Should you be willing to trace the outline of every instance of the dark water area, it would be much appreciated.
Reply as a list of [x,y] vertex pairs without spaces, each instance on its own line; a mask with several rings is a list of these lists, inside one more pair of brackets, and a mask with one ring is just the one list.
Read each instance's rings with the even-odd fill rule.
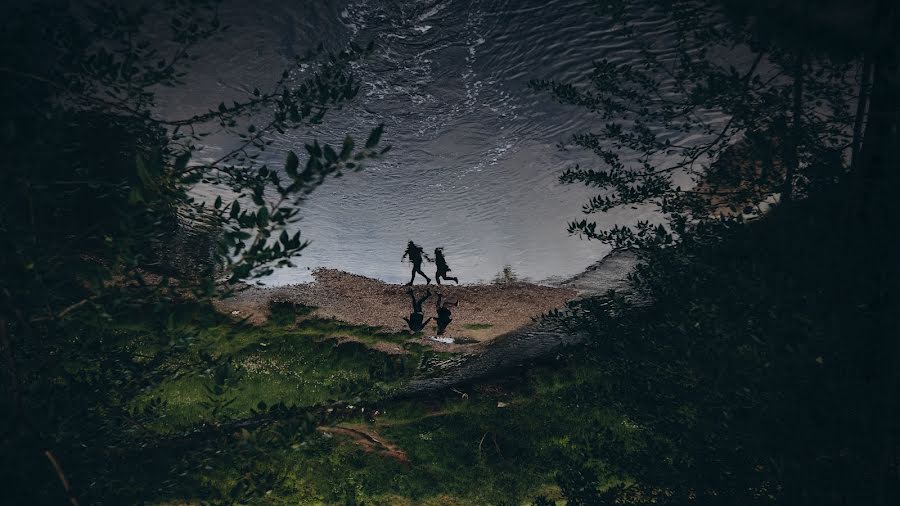
[[[596,126],[600,121],[584,111],[554,103],[551,97],[526,89],[528,79],[547,78],[577,82],[589,80],[592,60],[600,58],[628,59],[635,52],[609,22],[594,14],[594,2],[587,0],[524,1],[486,0],[306,2],[227,0],[221,8],[222,22],[232,26],[229,36],[204,44],[184,86],[160,93],[160,113],[177,118],[214,107],[221,100],[246,97],[251,89],[271,83],[296,55],[321,42],[331,49],[375,40],[375,53],[354,69],[363,84],[358,99],[328,117],[323,127],[280,135],[268,155],[277,166],[289,148],[302,153],[304,142],[314,138],[337,144],[346,132],[360,138],[381,121],[385,124],[384,140],[395,148],[384,159],[370,164],[365,171],[327,182],[305,201],[300,228],[312,243],[293,268],[281,269],[264,281],[270,285],[306,282],[315,267],[332,267],[394,283],[408,280],[408,266],[400,261],[406,241],[413,240],[427,248],[444,247],[450,266],[463,283],[491,279],[508,265],[517,276],[543,282],[575,275],[610,252],[605,245],[568,236],[566,222],[582,218],[581,205],[595,193],[588,188],[559,185],[558,173],[577,162],[587,167],[597,162],[591,154],[557,148],[572,134]],[[632,208],[597,216],[600,226],[655,217],[648,208]],[[658,47],[665,47],[669,26],[645,12],[641,24]],[[236,140],[212,134],[202,155],[214,158]],[[208,198],[216,189],[200,188],[198,193]]]

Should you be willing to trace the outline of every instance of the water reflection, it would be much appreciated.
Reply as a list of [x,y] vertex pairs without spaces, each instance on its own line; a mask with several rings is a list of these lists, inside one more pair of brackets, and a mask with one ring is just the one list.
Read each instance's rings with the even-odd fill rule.
[[430,290],[426,289],[425,295],[419,299],[416,299],[414,289],[410,288],[406,291],[410,298],[412,306],[412,311],[408,317],[403,317],[411,333],[421,332],[433,318],[431,317],[423,321],[424,317],[424,313],[421,305],[431,296]]
[[438,294],[436,303],[437,313],[437,317],[436,321],[437,325],[437,335],[443,335],[447,327],[452,321],[452,314],[450,309],[446,306],[451,305],[458,308],[459,302],[458,298],[454,303],[445,301],[443,298],[443,294]]

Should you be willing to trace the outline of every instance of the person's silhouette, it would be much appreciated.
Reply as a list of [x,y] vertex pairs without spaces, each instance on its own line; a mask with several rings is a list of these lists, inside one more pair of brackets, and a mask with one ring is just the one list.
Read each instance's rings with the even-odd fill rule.
[[454,303],[444,303],[442,294],[439,294],[436,302],[437,312],[437,334],[442,335],[445,331],[447,327],[452,321],[452,312],[445,306],[451,304],[455,307],[459,305],[459,299]]
[[424,316],[422,308],[422,304],[431,296],[430,290],[426,290],[425,294],[421,299],[417,300],[412,289],[409,289],[407,292],[411,300],[413,310],[408,318],[404,317],[402,319],[406,321],[410,331],[414,333],[423,330],[425,327],[432,319],[431,317],[423,321]]
[[443,254],[443,248],[439,247],[434,250],[436,269],[435,280],[437,284],[441,284],[441,278],[442,278],[448,281],[452,280],[458,284],[459,283],[458,278],[446,276],[451,270],[449,267]]
[[411,279],[407,286],[411,286],[413,283],[417,272],[426,279],[426,284],[430,284],[431,279],[421,270],[423,258],[431,262],[432,260],[425,254],[423,249],[412,241],[409,241],[405,252],[401,260],[402,260],[409,256],[412,267],[412,274]]

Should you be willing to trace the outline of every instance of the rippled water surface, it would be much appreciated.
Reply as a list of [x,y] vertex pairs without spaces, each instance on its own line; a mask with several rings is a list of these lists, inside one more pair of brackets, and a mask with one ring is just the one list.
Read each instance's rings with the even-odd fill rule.
[[[291,132],[277,139],[275,157],[283,159],[284,149],[302,150],[302,144],[313,136],[337,143],[347,131],[361,138],[377,123],[385,122],[385,141],[395,146],[386,158],[357,173],[326,183],[306,201],[300,226],[312,244],[296,262],[297,268],[279,270],[265,281],[276,284],[309,281],[310,270],[323,265],[393,282],[408,280],[408,265],[400,262],[407,239],[431,249],[442,245],[454,273],[464,282],[491,279],[507,265],[519,276],[540,280],[574,275],[609,252],[605,246],[567,235],[566,222],[581,217],[580,207],[592,193],[588,188],[559,185],[558,173],[572,163],[592,164],[590,155],[556,148],[572,133],[592,127],[596,119],[578,109],[555,104],[549,96],[532,92],[524,84],[532,77],[584,81],[595,58],[608,57],[627,59],[632,52],[606,21],[594,15],[592,0],[482,0],[317,2],[325,6],[301,2],[228,0],[220,12],[224,22],[233,25],[229,37],[205,45],[185,87],[165,92],[159,101],[166,115],[178,116],[211,108],[222,99],[245,97],[248,90],[270,83],[292,57],[320,41],[336,49],[350,41],[376,41],[376,53],[356,69],[364,84],[358,100],[327,118],[325,127],[312,131]],[[604,223],[630,221],[648,211],[630,209],[597,218]],[[650,19],[644,27],[664,40],[666,24]],[[231,140],[212,137],[210,151],[227,148]]]

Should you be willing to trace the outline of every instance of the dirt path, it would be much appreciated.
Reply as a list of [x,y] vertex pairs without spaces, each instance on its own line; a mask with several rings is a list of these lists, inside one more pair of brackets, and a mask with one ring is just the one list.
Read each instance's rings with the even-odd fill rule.
[[[408,329],[403,317],[408,317],[412,310],[410,297],[406,286],[390,284],[374,279],[330,269],[319,269],[314,274],[316,282],[268,289],[249,288],[218,304],[220,310],[237,317],[248,318],[251,323],[260,324],[268,319],[270,302],[287,302],[317,308],[312,315],[323,318],[333,318],[349,324],[376,327],[386,332],[399,332]],[[489,341],[498,336],[532,323],[532,319],[553,309],[562,307],[579,294],[574,288],[557,288],[527,283],[509,283],[504,284],[447,286],[415,285],[414,290],[416,298],[422,298],[428,289],[433,294],[423,305],[425,318],[436,317],[437,293],[443,294],[445,300],[460,302],[458,307],[450,307],[453,320],[443,337],[480,342]],[[436,324],[433,319],[423,332],[428,336],[436,335]]]

